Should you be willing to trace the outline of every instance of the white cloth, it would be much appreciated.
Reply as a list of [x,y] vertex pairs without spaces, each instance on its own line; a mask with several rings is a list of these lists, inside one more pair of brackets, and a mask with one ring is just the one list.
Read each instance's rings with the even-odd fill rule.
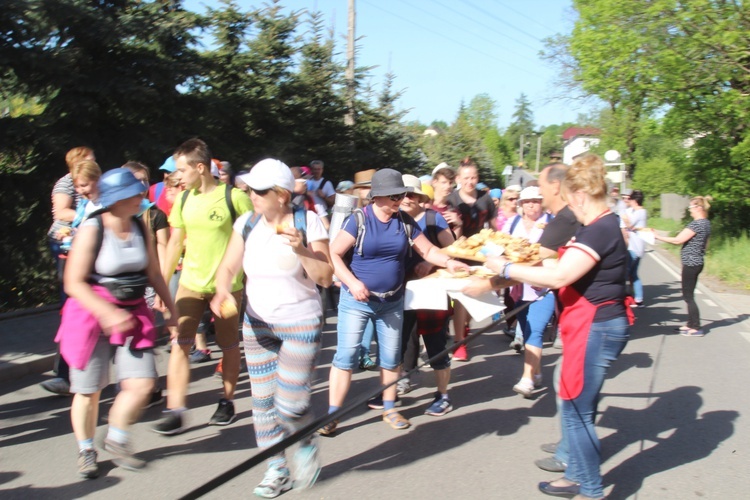
[[504,306],[497,295],[491,291],[476,297],[467,296],[459,291],[472,281],[468,279],[444,278],[427,278],[408,281],[406,285],[404,310],[447,310],[447,299],[446,295],[460,302],[474,320],[481,321],[504,310]]
[[[268,323],[286,323],[317,318],[323,314],[321,298],[314,282],[306,275],[298,257],[285,242],[286,238],[276,234],[275,226],[269,228],[262,216],[247,238],[243,260],[243,268],[247,277],[246,290],[248,301],[247,311],[249,315]],[[328,240],[328,236],[318,216],[314,212],[306,211],[308,244],[315,241]],[[234,225],[234,231],[241,234],[247,220],[253,213],[249,212],[239,217]]]

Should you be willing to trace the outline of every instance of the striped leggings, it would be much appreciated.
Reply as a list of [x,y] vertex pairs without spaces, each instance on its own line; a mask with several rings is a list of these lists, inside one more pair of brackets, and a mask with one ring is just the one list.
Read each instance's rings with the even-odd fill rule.
[[[277,443],[300,428],[310,423],[314,417],[309,413],[311,390],[310,381],[320,347],[323,322],[323,317],[291,323],[268,324],[246,314],[243,323],[244,348],[252,391],[252,404],[256,442],[259,448],[265,449]],[[278,467],[285,466],[284,452],[270,459]]]

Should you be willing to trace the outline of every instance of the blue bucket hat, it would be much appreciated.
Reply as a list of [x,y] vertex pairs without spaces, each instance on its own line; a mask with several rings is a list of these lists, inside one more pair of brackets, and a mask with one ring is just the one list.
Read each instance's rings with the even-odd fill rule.
[[496,199],[501,199],[502,195],[502,190],[498,188],[494,188],[489,191],[489,193],[491,198]]
[[137,179],[129,169],[125,168],[115,168],[104,173],[101,177],[98,184],[100,194],[99,203],[104,207],[110,207],[119,201],[127,199],[137,195],[141,195],[149,188]]

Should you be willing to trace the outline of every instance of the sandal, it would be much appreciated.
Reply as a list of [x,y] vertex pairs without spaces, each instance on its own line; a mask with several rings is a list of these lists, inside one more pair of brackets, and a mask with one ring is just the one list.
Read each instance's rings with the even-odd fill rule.
[[337,426],[340,420],[334,420],[330,422],[322,427],[317,431],[319,435],[326,436],[331,436],[335,434],[337,430]]
[[393,409],[387,410],[383,412],[383,420],[390,425],[393,429],[398,430],[405,430],[411,426],[410,422],[404,417],[394,408]]

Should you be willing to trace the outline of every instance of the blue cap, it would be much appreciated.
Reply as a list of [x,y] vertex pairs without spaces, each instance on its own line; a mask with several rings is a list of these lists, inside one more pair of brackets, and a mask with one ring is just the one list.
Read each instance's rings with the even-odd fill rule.
[[159,170],[163,170],[167,172],[172,173],[176,170],[176,165],[175,160],[173,156],[169,156],[159,168]]
[[494,188],[489,191],[491,198],[496,199],[500,199],[502,196],[502,190],[498,188]]
[[488,189],[488,187],[485,183],[481,182],[480,182],[476,184],[475,188],[479,190],[484,190]]
[[100,193],[99,202],[102,207],[110,207],[119,201],[127,199],[137,195],[141,195],[149,188],[143,183],[137,179],[129,169],[120,167],[110,170],[104,173],[101,177],[98,184]]

